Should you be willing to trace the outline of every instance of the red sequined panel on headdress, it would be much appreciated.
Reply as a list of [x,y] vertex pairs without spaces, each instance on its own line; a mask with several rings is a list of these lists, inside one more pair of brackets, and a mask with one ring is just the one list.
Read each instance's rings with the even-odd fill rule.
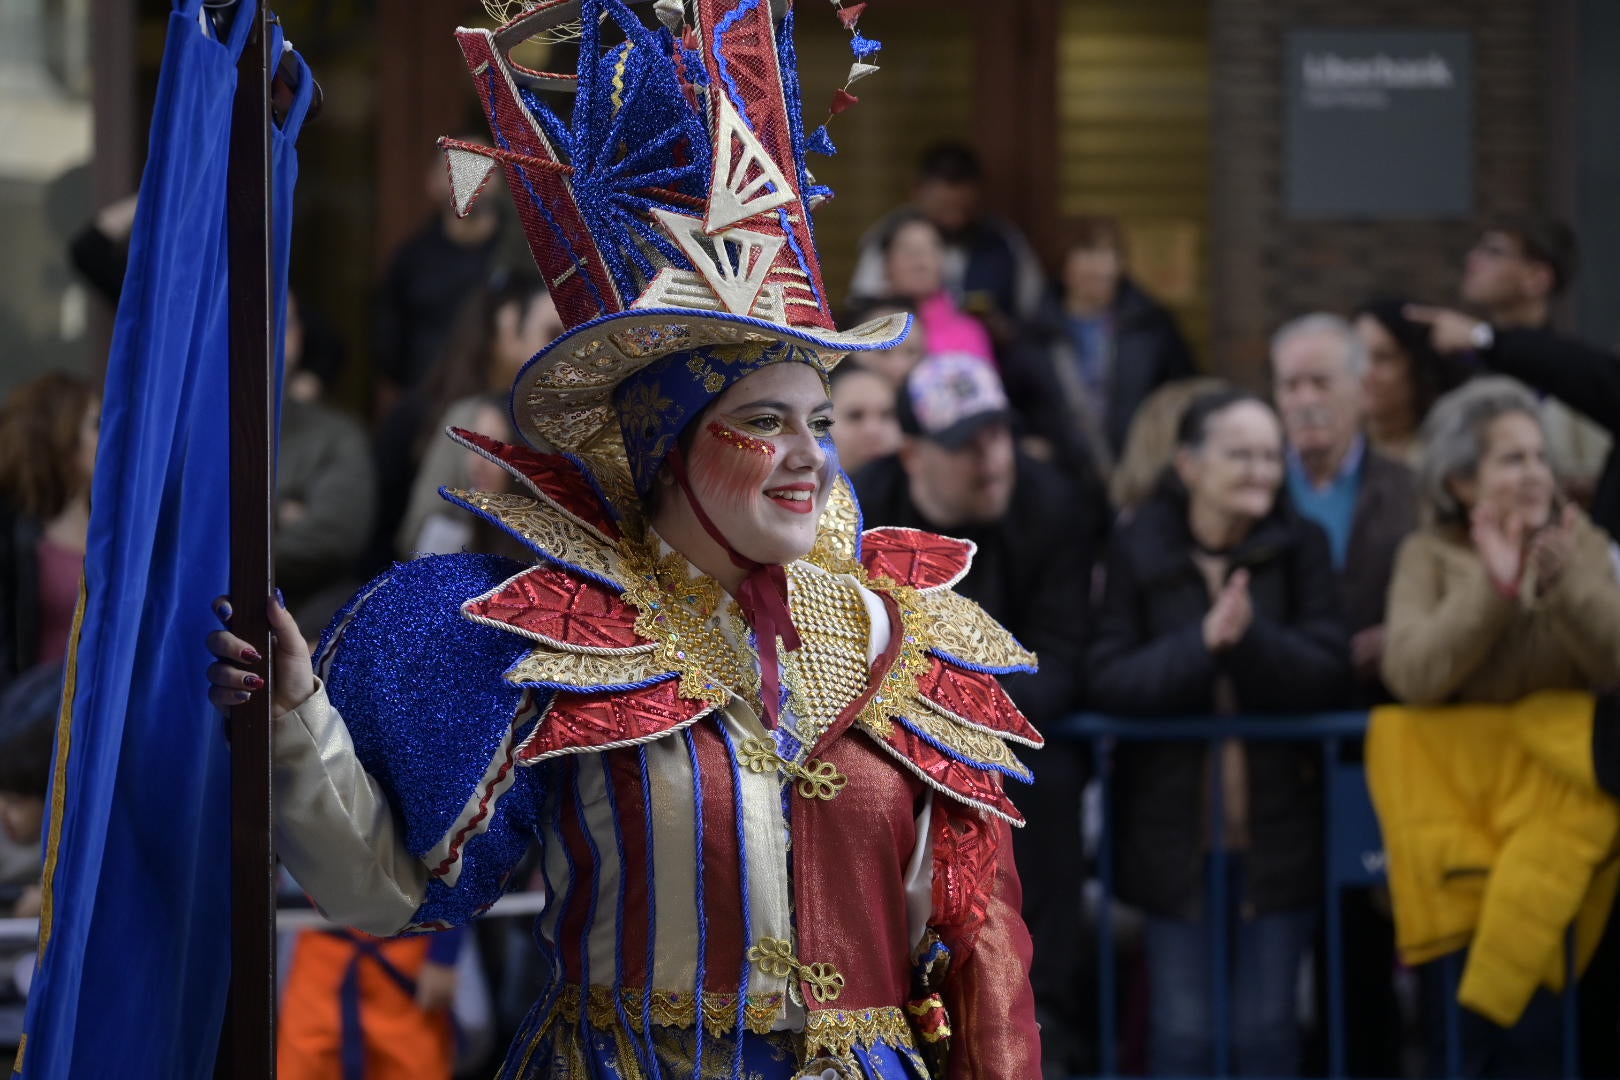
[[583,694],[559,691],[531,737],[517,750],[516,759],[525,764],[555,752],[593,749],[645,741],[682,726],[713,709],[708,703],[680,697],[678,679],[673,678],[637,690]]
[[[571,327],[628,306],[619,293],[563,177],[558,172],[508,162],[503,164],[507,181],[536,265],[540,268],[565,325]],[[464,30],[456,34],[492,131],[511,151],[562,164],[519,99],[505,59],[500,56],[488,31]]]
[[[769,0],[697,0],[698,24],[709,45],[703,50],[712,88],[727,94],[784,177],[797,184],[799,167],[794,153]],[[770,220],[784,225],[790,240],[780,250],[765,281],[782,284],[787,301],[785,314],[788,324],[834,329],[802,192],[801,197],[772,214]],[[741,228],[767,232],[764,217],[739,222]]]
[[922,696],[972,723],[1041,745],[1045,740],[1018,709],[993,675],[958,668],[930,655],[930,667],[919,680],[918,689]]
[[529,448],[506,443],[482,434],[455,427],[454,433],[528,480],[534,487],[564,510],[616,541],[620,536],[619,527],[601,498],[575,463],[560,455],[542,453]]
[[942,788],[974,803],[993,808],[1021,825],[1023,817],[1004,792],[999,773],[958,760],[948,755],[896,720],[884,740],[927,777]]
[[648,643],[634,632],[637,611],[603,585],[579,578],[555,566],[539,565],[511,580],[490,596],[467,604],[464,611],[475,617],[486,618],[569,645],[591,648],[620,649]]
[[952,584],[968,570],[973,549],[968,542],[919,530],[887,527],[868,530],[861,536],[861,560],[870,575],[887,576],[902,585],[923,589]]

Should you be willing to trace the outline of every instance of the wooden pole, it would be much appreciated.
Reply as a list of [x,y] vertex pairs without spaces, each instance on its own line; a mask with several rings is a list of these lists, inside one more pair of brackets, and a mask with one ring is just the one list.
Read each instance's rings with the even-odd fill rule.
[[[267,658],[272,656],[266,607],[273,586],[271,547],[275,374],[275,339],[271,271],[272,204],[269,95],[272,72],[270,17],[261,7],[239,63],[231,130],[227,209],[230,346],[230,504],[232,629]],[[270,707],[273,690],[268,662],[259,670],[268,687],[232,711],[231,798],[232,828],[231,886],[232,922],[231,982],[226,1026],[218,1064],[231,1080],[272,1080],[275,1075],[275,859],[272,845]]]

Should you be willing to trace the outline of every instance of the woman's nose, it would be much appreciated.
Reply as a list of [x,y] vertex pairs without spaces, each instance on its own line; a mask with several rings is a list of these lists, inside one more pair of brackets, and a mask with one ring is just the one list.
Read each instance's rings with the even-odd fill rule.
[[818,469],[826,462],[826,452],[814,433],[807,430],[793,433],[784,455],[784,465],[793,469]]

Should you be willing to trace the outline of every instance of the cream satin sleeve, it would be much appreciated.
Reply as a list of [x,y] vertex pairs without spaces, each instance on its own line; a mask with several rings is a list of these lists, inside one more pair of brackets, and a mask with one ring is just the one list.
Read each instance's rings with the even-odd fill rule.
[[358,760],[350,734],[319,681],[311,698],[276,721],[273,734],[274,834],[277,853],[295,879],[329,920],[379,936],[389,936],[409,924],[426,896],[429,869],[405,849],[392,808],[376,780],[369,775]]

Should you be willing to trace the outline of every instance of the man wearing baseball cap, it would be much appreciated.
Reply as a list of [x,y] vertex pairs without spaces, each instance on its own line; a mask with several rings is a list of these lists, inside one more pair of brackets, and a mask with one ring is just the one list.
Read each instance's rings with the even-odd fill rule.
[[[1092,558],[1106,509],[1059,471],[1018,451],[1013,430],[1015,417],[997,373],[981,359],[963,353],[928,356],[911,371],[899,395],[896,412],[905,438],[899,453],[872,462],[853,477],[866,525],[911,527],[971,540],[979,547],[971,571],[955,588],[980,604],[1041,658],[1038,673],[1006,676],[1005,688],[1036,725],[1049,724],[1078,709]],[[1080,860],[1053,859],[1052,852],[1076,851],[1086,765],[1069,746],[1055,742],[1038,751],[1022,751],[1037,780],[1026,796],[1028,827],[1015,831],[1015,847],[1024,888],[1023,912],[1036,946],[1032,976],[1042,1028],[1044,1065],[1048,1075],[1068,1075],[1081,1069],[1082,1033],[1093,1030],[1092,1011],[1080,997],[1079,907],[1084,875]]]

